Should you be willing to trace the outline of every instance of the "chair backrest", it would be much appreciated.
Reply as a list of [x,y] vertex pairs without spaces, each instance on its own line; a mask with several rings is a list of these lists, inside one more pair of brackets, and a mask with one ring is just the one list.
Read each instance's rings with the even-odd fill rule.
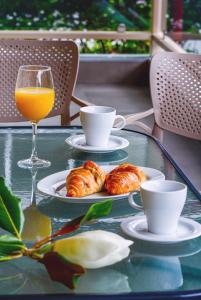
[[152,58],[150,72],[150,81],[151,93],[156,123],[159,127],[184,136],[197,139],[201,139],[201,55],[172,53],[170,52],[159,52]]
[[11,122],[26,121],[18,111],[15,104],[15,86],[18,70],[21,65],[44,65],[51,66],[56,94],[54,107],[48,117],[52,116],[61,115],[63,116],[63,125],[69,123],[69,107],[72,94],[76,80],[78,67],[78,49],[76,45],[73,41],[50,41],[28,40],[1,40],[0,43],[0,122]]

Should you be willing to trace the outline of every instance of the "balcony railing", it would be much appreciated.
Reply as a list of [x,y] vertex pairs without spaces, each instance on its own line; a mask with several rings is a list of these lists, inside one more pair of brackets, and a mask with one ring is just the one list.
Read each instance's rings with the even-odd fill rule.
[[166,29],[166,20],[167,4],[167,0],[152,0],[152,31],[128,31],[124,30],[112,31],[65,31],[31,30],[0,30],[0,39],[65,39],[83,39],[110,40],[114,39],[125,40],[151,40],[151,47],[150,51],[152,54],[157,51],[161,50],[170,51],[174,51],[182,53],[186,52],[182,47],[169,36],[165,35]]

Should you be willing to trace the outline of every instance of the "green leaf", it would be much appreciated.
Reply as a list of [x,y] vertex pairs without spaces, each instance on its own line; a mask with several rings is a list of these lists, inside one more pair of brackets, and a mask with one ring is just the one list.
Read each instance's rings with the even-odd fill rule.
[[1,237],[0,235],[0,256],[2,259],[3,261],[3,257],[6,256],[18,255],[18,254],[22,253],[23,249],[25,249],[25,247],[24,243],[13,236],[6,235],[2,235]]
[[0,176],[0,227],[11,233],[20,239],[21,239],[20,233],[21,233],[23,226],[24,219],[22,210],[21,205],[21,199],[13,195],[11,191],[9,190],[5,184],[4,178]]
[[0,262],[8,261],[11,260],[22,257],[24,255],[22,254],[15,254],[17,255],[5,256],[0,256]]
[[79,277],[85,273],[85,269],[83,267],[73,263],[69,262],[67,259],[56,252],[49,252],[39,261],[44,264],[50,276],[50,277],[53,281],[57,281],[63,284],[68,287],[68,288],[73,289],[75,288]]
[[94,219],[98,219],[98,218],[106,216],[111,212],[112,208],[112,200],[108,200],[101,202],[91,205],[87,212],[84,216],[80,223],[81,225],[86,222],[90,221]]
[[33,245],[34,248],[39,248],[43,245],[47,243],[51,240],[58,236],[61,236],[72,232],[80,228],[80,226],[84,223],[101,217],[106,216],[111,212],[112,206],[112,200],[108,200],[101,202],[91,205],[86,214],[79,217],[70,221],[67,223],[60,229],[51,235],[52,236],[47,237]]
[[45,244],[45,245],[38,249],[37,249],[36,253],[39,254],[43,254],[43,255],[47,253],[52,251],[53,245],[54,244],[49,243],[47,244]]

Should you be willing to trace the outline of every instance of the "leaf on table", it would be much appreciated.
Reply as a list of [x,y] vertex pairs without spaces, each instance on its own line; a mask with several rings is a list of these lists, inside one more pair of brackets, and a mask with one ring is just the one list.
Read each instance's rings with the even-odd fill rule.
[[11,260],[22,257],[24,255],[20,254],[15,254],[17,255],[5,256],[0,256],[0,262],[8,261]]
[[52,251],[53,245],[52,243],[47,243],[49,244],[46,244],[42,246],[33,253],[36,253],[40,255],[45,255],[47,253]]
[[73,290],[76,286],[77,281],[79,277],[85,273],[85,269],[81,266],[72,263],[67,260],[62,256],[55,252],[49,252],[39,261],[44,264],[48,272],[50,277],[53,281],[57,281],[63,284],[69,288]]
[[80,226],[86,222],[106,216],[111,212],[112,208],[112,200],[107,200],[105,201],[96,203],[90,206],[86,214],[79,217],[68,222],[60,229],[56,232],[50,236],[34,244],[33,248],[38,248],[40,247],[54,238],[58,236],[61,236],[72,232],[80,228]]
[[107,200],[103,202],[96,203],[90,206],[88,210],[85,215],[83,215],[75,219],[74,219],[67,223],[60,229],[55,233],[53,234],[53,238],[54,237],[70,233],[80,228],[81,225],[92,220],[97,219],[101,217],[106,216],[111,212],[112,206],[112,200]]
[[0,227],[11,233],[17,237],[21,239],[20,234],[22,230],[24,221],[23,212],[21,206],[21,202],[20,198],[19,198],[12,194],[12,193],[7,187],[5,184],[5,181],[3,177],[0,177]]
[[106,201],[93,204],[94,205],[91,205],[87,212],[82,219],[80,224],[82,225],[83,223],[96,219],[106,216],[111,212],[112,208],[112,200],[106,200]]
[[22,256],[23,255],[23,251],[25,248],[25,247],[24,243],[15,237],[13,236],[6,235],[2,235],[1,237],[0,235],[0,262],[6,261],[18,258]]
[[13,236],[6,235],[2,235],[1,237],[0,235],[0,257],[2,257],[12,255],[17,255],[21,253],[22,253],[23,249],[25,249],[25,246],[23,242]]

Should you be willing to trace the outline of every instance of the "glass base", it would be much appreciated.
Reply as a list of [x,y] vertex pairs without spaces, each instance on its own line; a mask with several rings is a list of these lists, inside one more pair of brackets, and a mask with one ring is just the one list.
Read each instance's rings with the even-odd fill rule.
[[28,169],[37,168],[46,168],[50,166],[51,164],[51,162],[49,161],[37,158],[33,160],[30,158],[28,159],[26,159],[18,161],[17,164],[20,168]]

